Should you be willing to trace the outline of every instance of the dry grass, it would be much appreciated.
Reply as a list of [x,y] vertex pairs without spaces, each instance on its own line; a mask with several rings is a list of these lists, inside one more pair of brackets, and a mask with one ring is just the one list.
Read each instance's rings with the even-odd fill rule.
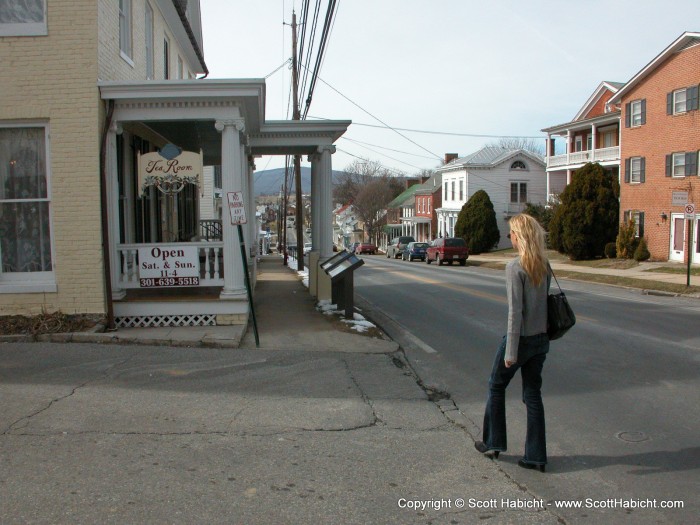
[[83,314],[68,315],[61,312],[55,312],[51,313],[44,312],[35,316],[24,316],[20,315],[8,316],[0,316],[0,334],[5,335],[34,335],[56,333],[64,333],[85,331],[104,321],[103,315]]
[[[652,272],[687,275],[687,266],[669,266],[667,267],[660,267],[647,270],[647,271]],[[690,274],[694,276],[700,276],[700,267],[691,267]]]

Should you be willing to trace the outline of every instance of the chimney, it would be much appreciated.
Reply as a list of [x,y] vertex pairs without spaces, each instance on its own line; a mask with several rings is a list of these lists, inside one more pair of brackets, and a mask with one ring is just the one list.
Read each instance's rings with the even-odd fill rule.
[[444,157],[444,164],[447,164],[454,160],[455,160],[460,157],[459,156],[457,153],[446,153]]

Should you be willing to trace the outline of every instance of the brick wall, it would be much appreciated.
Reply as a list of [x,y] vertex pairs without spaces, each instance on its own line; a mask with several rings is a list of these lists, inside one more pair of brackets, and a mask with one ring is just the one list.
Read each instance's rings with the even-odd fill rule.
[[[646,124],[635,128],[622,128],[620,218],[626,210],[639,210],[645,212],[645,227],[644,232],[653,259],[665,260],[669,258],[671,227],[671,213],[683,213],[682,207],[671,207],[672,191],[689,191],[689,202],[700,203],[700,181],[697,177],[671,178],[665,177],[665,155],[675,152],[700,150],[700,111],[692,111],[679,115],[666,115],[666,96],[670,91],[700,84],[700,44],[672,56],[659,66],[642,82],[623,98],[621,122],[625,122],[626,104],[632,100],[646,99]],[[645,182],[640,184],[624,183],[624,159],[637,156],[646,158]],[[663,222],[660,217],[663,211],[669,219]]]

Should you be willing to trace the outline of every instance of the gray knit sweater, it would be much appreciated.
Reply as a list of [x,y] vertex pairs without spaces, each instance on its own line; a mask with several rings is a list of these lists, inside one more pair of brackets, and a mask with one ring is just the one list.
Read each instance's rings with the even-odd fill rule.
[[536,288],[519,262],[521,257],[517,257],[506,265],[506,275],[507,297],[509,307],[506,350],[505,359],[511,361],[517,361],[518,355],[518,348],[520,336],[529,336],[547,332],[547,298],[551,277],[548,271],[547,278]]

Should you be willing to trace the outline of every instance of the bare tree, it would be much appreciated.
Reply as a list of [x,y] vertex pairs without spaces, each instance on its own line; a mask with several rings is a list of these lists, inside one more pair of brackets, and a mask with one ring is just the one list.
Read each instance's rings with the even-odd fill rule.
[[362,188],[357,195],[353,203],[357,215],[364,223],[364,228],[370,241],[377,240],[380,232],[383,215],[387,205],[397,194],[393,182],[393,177],[384,175],[382,176],[373,178],[366,184]]
[[[353,203],[364,186],[377,177],[387,177],[394,179],[390,174],[390,172],[378,162],[364,159],[357,159],[347,166],[335,186],[333,194],[335,201],[344,204],[348,204]],[[397,187],[402,185],[397,182]]]
[[511,149],[523,149],[532,153],[534,153],[540,156],[544,156],[545,152],[545,148],[544,139],[540,140],[532,138],[514,137],[502,137],[496,142],[491,143],[488,145]]

